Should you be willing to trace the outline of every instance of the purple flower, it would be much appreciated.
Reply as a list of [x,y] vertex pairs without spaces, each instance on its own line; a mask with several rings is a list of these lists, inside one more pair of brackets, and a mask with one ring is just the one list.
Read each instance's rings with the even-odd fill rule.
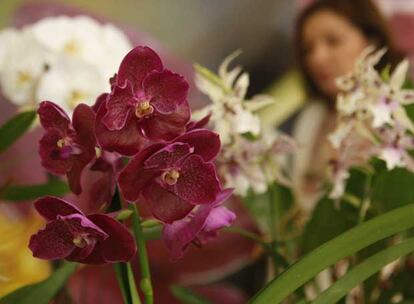
[[133,237],[125,227],[114,219],[104,214],[94,214],[87,216],[83,214],[80,210],[73,205],[59,198],[48,196],[38,199],[35,203],[35,208],[48,222],[45,228],[32,236],[29,243],[29,247],[33,253],[34,257],[50,260],[63,259],[89,264],[98,264],[120,262],[126,262],[132,259],[136,252],[136,248]]
[[217,197],[216,201],[211,204],[199,206],[184,218],[180,220],[175,221],[171,224],[165,224],[163,231],[163,238],[170,253],[170,257],[173,262],[181,258],[191,243],[199,246],[216,237],[219,229],[230,226],[237,216],[231,211],[224,207],[220,206],[232,193],[232,189],[223,190]]
[[125,155],[134,155],[141,149],[145,138],[158,141],[163,140],[170,140],[184,132],[190,117],[190,112],[187,100],[189,86],[183,77],[163,68],[161,60],[155,52],[149,48],[139,46],[128,53],[120,65],[118,73],[115,78],[111,80],[112,90],[110,94],[100,97],[105,99],[98,111],[97,128],[97,134],[98,140],[103,148],[110,151],[116,151]]
[[95,114],[91,108],[84,104],[80,104],[74,109],[72,123],[66,114],[60,107],[50,101],[45,101],[40,104],[38,111],[41,123],[46,132],[40,141],[39,152],[42,162],[42,166],[52,173],[59,175],[66,174],[72,191],[78,195],[81,191],[80,178],[83,170],[88,163],[95,157],[95,146],[96,142],[94,129],[95,119]]
[[170,223],[184,217],[198,204],[208,204],[214,202],[221,191],[221,186],[216,174],[215,166],[212,162],[220,148],[220,141],[217,134],[205,129],[197,129],[184,134],[171,142],[151,145],[137,154],[121,172],[118,181],[122,193],[126,200],[133,202],[142,196],[152,212],[153,216],[166,223]]

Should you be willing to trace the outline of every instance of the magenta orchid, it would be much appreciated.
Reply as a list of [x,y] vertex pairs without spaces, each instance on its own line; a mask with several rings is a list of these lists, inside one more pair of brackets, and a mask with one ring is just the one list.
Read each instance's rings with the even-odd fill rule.
[[215,166],[211,161],[215,158],[220,148],[220,140],[216,133],[203,129],[196,129],[185,134],[168,143],[151,145],[136,155],[120,174],[118,181],[122,193],[128,201],[133,202],[142,196],[145,201],[149,206],[154,217],[166,223],[170,223],[186,216],[197,204],[209,204],[215,201],[217,196],[221,191],[221,186],[216,174]]
[[32,251],[34,256],[39,258],[52,260],[57,259],[63,259],[89,264],[98,264],[120,262],[127,262],[135,255],[136,249],[133,237],[125,227],[114,219],[107,215],[103,214],[94,214],[86,216],[76,207],[70,203],[59,198],[49,196],[38,199],[35,203],[35,207],[39,214],[48,221],[45,228],[31,237],[29,247]]
[[230,226],[236,218],[236,215],[225,207],[220,206],[223,202],[232,195],[233,191],[232,189],[225,189],[217,197],[215,202],[207,205],[203,205],[194,210],[184,218],[164,226],[163,235],[166,245],[170,252],[170,257],[173,262],[181,258],[191,243],[199,246],[216,237],[219,229]]
[[82,172],[85,167],[96,155],[95,148],[96,143],[94,127],[95,119],[95,115],[92,109],[88,106],[84,104],[79,105],[74,109],[72,122],[63,110],[58,106],[51,102],[45,101],[40,104],[38,111],[41,123],[46,132],[40,141],[39,152],[42,161],[42,165],[50,172],[57,175],[61,175],[66,174],[72,191],[77,194],[81,193],[81,187],[80,180]]
[[147,47],[136,47],[123,59],[117,75],[111,80],[112,90],[110,94],[101,96],[105,100],[98,110],[97,129],[98,140],[102,147],[110,151],[115,151],[125,155],[134,155],[141,149],[144,143],[144,138],[157,141],[170,140],[184,132],[190,117],[190,112],[187,97],[189,86],[183,77],[164,68],[160,59],[154,51]]

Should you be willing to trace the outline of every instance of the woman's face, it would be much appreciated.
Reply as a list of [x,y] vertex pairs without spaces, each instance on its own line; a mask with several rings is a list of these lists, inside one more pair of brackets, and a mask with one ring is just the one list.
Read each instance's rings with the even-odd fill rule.
[[329,97],[334,97],[338,92],[335,82],[336,78],[351,71],[356,60],[363,50],[368,46],[369,42],[360,30],[351,24],[348,20],[332,11],[328,10],[321,10],[308,17],[304,24],[302,35],[306,68],[317,87],[323,94]]

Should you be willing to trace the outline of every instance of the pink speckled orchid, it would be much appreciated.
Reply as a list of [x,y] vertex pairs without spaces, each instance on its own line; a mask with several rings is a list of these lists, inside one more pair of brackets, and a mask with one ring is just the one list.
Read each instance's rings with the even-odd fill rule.
[[81,193],[81,186],[80,179],[83,170],[86,166],[96,155],[95,147],[96,141],[94,127],[95,115],[92,109],[88,106],[84,104],[78,105],[74,111],[72,121],[61,108],[52,102],[45,101],[40,104],[38,111],[41,123],[46,132],[40,141],[39,152],[42,161],[42,165],[50,172],[57,175],[62,175],[66,174],[72,191],[77,194]]
[[125,227],[114,219],[107,215],[103,214],[93,214],[86,216],[76,207],[70,203],[55,197],[48,196],[38,199],[35,203],[35,208],[39,213],[47,222],[46,227],[31,237],[29,247],[35,257],[51,260],[58,259],[64,259],[89,264],[98,264],[120,262],[127,262],[135,255],[136,249],[133,237]]
[[121,64],[117,75],[111,80],[112,90],[110,94],[103,96],[104,100],[103,105],[99,107],[97,123],[97,137],[102,147],[110,151],[116,151],[125,155],[134,155],[141,149],[144,142],[144,138],[157,141],[170,140],[184,132],[190,117],[190,112],[187,100],[187,95],[189,87],[183,77],[164,68],[160,59],[154,51],[147,47],[137,47],[126,55]]
[[216,174],[215,166],[212,161],[220,149],[220,142],[217,134],[205,129],[196,129],[185,134],[168,143],[152,145],[137,154],[121,173],[118,180],[121,191],[128,201],[133,202],[142,196],[150,207],[152,214],[161,221],[169,223],[184,217],[198,204],[210,204],[215,201],[221,190],[221,186]]

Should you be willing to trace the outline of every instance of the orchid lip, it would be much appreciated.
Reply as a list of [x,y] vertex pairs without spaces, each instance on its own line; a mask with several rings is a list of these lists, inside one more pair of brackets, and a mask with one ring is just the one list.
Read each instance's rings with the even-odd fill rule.
[[176,170],[172,169],[174,170],[171,170],[167,171],[162,174],[162,180],[167,184],[171,186],[177,183],[178,179],[180,175],[180,173]]
[[83,248],[87,246],[88,244],[87,240],[81,236],[77,236],[73,239],[73,243],[76,247],[81,248]]
[[56,147],[63,148],[66,144],[66,140],[62,138],[63,139],[59,139],[56,144],[58,146]]
[[139,118],[141,118],[149,115],[153,113],[154,111],[154,109],[150,102],[146,100],[147,101],[139,102],[137,105],[135,109],[135,115]]

